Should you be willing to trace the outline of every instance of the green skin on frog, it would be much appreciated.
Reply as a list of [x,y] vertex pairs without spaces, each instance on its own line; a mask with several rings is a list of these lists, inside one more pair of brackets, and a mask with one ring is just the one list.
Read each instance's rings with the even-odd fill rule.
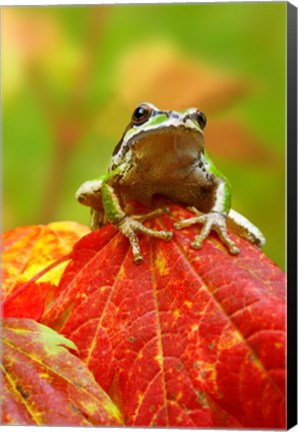
[[167,211],[167,209],[157,209],[145,215],[131,215],[126,211],[129,201],[137,201],[147,206],[151,205],[154,196],[161,195],[173,201],[188,206],[195,216],[173,224],[175,229],[180,229],[198,223],[203,225],[200,234],[195,236],[192,246],[199,249],[212,230],[216,231],[223,244],[225,244],[232,255],[240,252],[234,241],[227,235],[227,227],[241,237],[260,247],[266,242],[263,235],[252,223],[231,208],[231,185],[227,178],[218,171],[204,149],[204,139],[203,130],[206,125],[206,116],[196,108],[190,108],[181,112],[161,110],[149,103],[142,103],[134,110],[131,120],[113,153],[108,174],[97,179],[83,183],[75,195],[79,202],[91,208],[91,229],[95,230],[110,222],[129,239],[135,263],[143,260],[138,238],[138,232],[166,240],[171,240],[173,232],[152,230],[141,223],[147,219]]

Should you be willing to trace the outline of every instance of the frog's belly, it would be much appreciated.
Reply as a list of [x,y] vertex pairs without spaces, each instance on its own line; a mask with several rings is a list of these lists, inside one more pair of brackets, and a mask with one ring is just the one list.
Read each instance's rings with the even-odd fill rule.
[[196,184],[190,183],[185,183],[181,184],[180,182],[168,184],[156,183],[158,184],[150,183],[142,183],[138,182],[138,183],[127,185],[123,185],[119,188],[118,192],[124,205],[130,200],[134,200],[151,207],[153,196],[162,196],[175,202],[187,205],[188,206],[194,206],[199,210],[203,212],[208,212],[213,207],[215,198],[215,186],[213,183],[213,187],[201,187]]

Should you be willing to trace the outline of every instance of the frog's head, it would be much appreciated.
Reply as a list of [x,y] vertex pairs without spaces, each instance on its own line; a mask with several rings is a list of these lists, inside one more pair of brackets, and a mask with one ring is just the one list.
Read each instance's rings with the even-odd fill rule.
[[133,154],[140,160],[141,158],[159,159],[169,154],[171,159],[175,157],[183,161],[187,164],[189,159],[198,159],[200,153],[204,148],[204,139],[203,130],[207,122],[206,117],[202,112],[195,108],[189,108],[181,112],[161,110],[152,104],[147,102],[139,104],[134,110],[130,121],[120,141],[115,148],[113,153],[112,162],[113,167],[117,166],[122,163]]

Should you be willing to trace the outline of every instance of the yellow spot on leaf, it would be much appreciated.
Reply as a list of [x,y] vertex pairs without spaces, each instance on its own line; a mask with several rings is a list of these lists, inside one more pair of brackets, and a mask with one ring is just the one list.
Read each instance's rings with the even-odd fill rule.
[[121,424],[123,421],[122,417],[116,405],[110,401],[109,400],[105,403],[103,403],[103,405],[104,409],[108,412],[109,416],[114,419],[115,417]]
[[142,403],[144,396],[142,393],[138,392],[137,399],[138,397],[138,404],[140,405]]
[[194,368],[197,372],[196,381],[204,383],[205,383],[207,380],[210,385],[212,384],[214,391],[217,392],[217,397],[221,397],[218,387],[217,382],[217,375],[216,364],[209,362],[205,362],[201,360],[196,360],[194,364]]
[[48,373],[39,373],[39,377],[43,379],[43,378],[47,380],[49,380],[50,377]]
[[[123,266],[122,268],[121,266],[119,273],[117,275],[117,280],[120,280],[118,281],[125,279],[126,277],[126,271]],[[119,242],[120,244],[122,240],[120,236],[119,237]]]
[[236,345],[243,342],[243,340],[239,333],[236,331],[231,331],[229,332],[223,332],[219,342],[218,345],[218,349],[221,350],[225,350],[233,348]]
[[176,401],[178,401],[183,397],[183,393],[181,391],[179,392],[178,393],[176,397]]
[[159,354],[157,354],[154,358],[159,365],[161,366],[162,364],[162,356]]
[[[98,404],[95,403],[89,400],[88,402],[84,401],[81,401],[82,404],[84,408],[89,415],[93,415],[98,409]],[[111,403],[106,403],[105,405],[105,409],[108,411],[111,406]]]
[[185,299],[184,304],[188,309],[191,309],[193,307],[193,303],[191,301],[187,300],[186,301]]
[[[38,282],[50,282],[54,285],[58,285],[61,277],[69,261],[66,261],[56,266],[51,270],[46,273],[38,279]],[[25,283],[28,281],[43,269],[45,266],[44,262],[41,263],[37,262],[31,264],[23,273],[18,279],[19,283]],[[47,266],[51,264],[56,260],[51,260],[46,263]]]
[[175,319],[179,318],[181,315],[181,313],[179,309],[176,309],[173,311],[173,315]]
[[169,272],[169,270],[167,266],[166,260],[162,252],[160,250],[155,261],[155,265],[158,270],[160,275],[163,276],[167,275]]
[[197,395],[196,401],[200,404],[201,407],[208,407],[208,402],[205,393],[197,389],[195,389],[195,392]]
[[199,326],[198,324],[193,324],[191,327],[191,331],[194,332],[196,332],[198,330]]

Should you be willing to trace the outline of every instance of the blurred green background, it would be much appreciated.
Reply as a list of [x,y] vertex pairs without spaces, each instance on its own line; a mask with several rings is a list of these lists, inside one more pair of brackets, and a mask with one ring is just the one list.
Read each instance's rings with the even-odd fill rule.
[[234,208],[245,215],[262,230],[267,240],[264,250],[281,268],[285,267],[285,143],[286,3],[223,3],[189,4],[34,7],[2,7],[3,159],[3,226],[4,230],[24,225],[45,223],[56,220],[73,220],[89,224],[89,210],[75,202],[74,193],[83,181],[94,178],[106,172],[113,149],[118,142],[136,104],[143,101],[149,101],[164,109],[181,109],[195,105],[207,114],[206,148],[219,169],[231,180],[233,187],[232,203]]

